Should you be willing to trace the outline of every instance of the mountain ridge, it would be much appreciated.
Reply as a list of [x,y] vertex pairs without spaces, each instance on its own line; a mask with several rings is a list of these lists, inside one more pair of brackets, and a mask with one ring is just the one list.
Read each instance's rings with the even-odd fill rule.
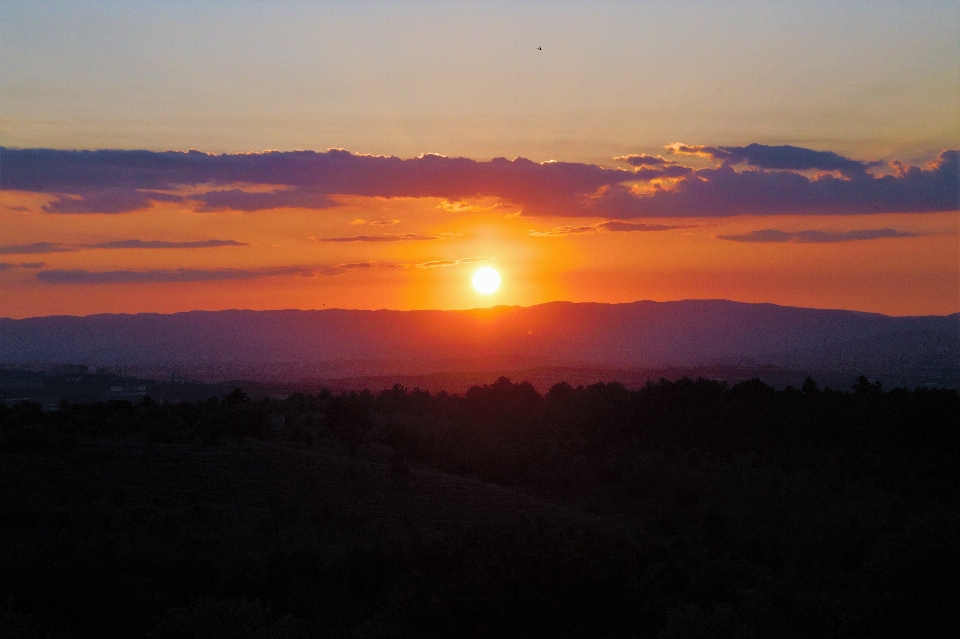
[[960,363],[960,314],[897,317],[875,313],[714,300],[684,300],[664,303],[645,300],[621,304],[553,302],[532,306],[502,306],[462,310],[376,310],[320,309],[189,311],[167,314],[154,313],[71,316],[60,315],[20,319],[0,318],[0,363],[47,363],[86,362],[99,365],[158,366],[194,363],[251,364],[287,363],[352,374],[362,368],[363,374],[440,371],[551,365],[653,366],[731,364],[770,364],[799,367],[847,366],[950,367]]

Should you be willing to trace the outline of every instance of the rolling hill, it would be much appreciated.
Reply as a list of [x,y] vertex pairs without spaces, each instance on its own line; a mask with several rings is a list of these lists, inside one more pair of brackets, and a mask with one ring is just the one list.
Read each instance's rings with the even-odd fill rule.
[[960,313],[947,316],[896,317],[853,311],[812,309],[716,300],[689,300],[673,302],[644,301],[622,304],[554,302],[530,307],[500,307],[459,311],[424,311],[358,310],[196,311],[172,314],[61,316],[0,320],[0,363],[84,363],[97,366],[165,367],[222,369],[225,375],[244,370],[269,371],[292,378],[395,374],[565,366],[620,368],[668,366],[767,365],[805,369],[865,369],[885,371],[956,368],[960,362]]

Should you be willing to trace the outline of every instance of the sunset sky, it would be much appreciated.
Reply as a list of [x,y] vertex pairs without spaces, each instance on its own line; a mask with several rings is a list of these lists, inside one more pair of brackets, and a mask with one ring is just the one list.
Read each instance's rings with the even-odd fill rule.
[[[297,308],[456,309],[505,304],[525,306],[555,300],[610,302],[712,298],[911,315],[960,312],[960,237],[957,151],[960,137],[960,2],[925,2],[671,2],[205,2],[0,2],[0,316]],[[469,282],[483,265],[500,271],[502,287],[483,296]]]

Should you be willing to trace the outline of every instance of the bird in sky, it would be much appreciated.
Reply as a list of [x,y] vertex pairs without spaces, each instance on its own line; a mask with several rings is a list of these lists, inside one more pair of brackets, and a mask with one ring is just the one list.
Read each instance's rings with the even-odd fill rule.
[[538,46],[538,50],[542,50],[542,47],[540,46]]

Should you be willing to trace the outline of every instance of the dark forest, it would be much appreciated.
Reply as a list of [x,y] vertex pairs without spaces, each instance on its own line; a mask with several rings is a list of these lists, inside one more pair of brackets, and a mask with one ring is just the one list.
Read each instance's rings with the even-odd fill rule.
[[809,377],[800,389],[776,390],[758,380],[729,384],[703,379],[660,380],[633,391],[616,382],[575,387],[560,383],[542,395],[530,384],[501,379],[458,395],[395,386],[383,392],[295,394],[284,399],[248,397],[242,390],[196,402],[160,403],[153,400],[70,403],[45,411],[36,403],[0,404],[0,635],[25,638],[410,637],[951,637],[960,622],[960,397],[955,389],[894,389],[861,377],[847,390],[821,388]]

